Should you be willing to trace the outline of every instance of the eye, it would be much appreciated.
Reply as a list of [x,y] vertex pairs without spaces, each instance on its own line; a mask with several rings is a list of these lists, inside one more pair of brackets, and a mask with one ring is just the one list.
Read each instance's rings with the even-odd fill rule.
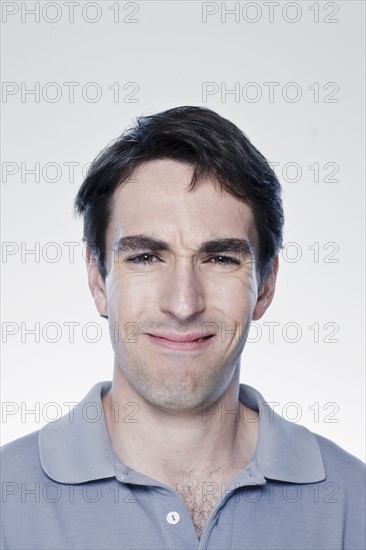
[[219,255],[220,256],[216,256],[209,259],[209,261],[214,260],[219,260],[214,262],[214,263],[218,265],[240,265],[240,262],[237,260],[230,257]]
[[129,258],[126,259],[127,262],[132,263],[140,263],[144,264],[157,263],[150,260],[153,258],[158,258],[155,255],[147,253],[143,253],[143,254]]

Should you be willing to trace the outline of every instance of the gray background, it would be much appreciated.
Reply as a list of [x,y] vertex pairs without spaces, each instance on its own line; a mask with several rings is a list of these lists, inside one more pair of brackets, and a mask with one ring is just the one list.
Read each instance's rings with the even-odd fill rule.
[[[281,256],[276,296],[264,318],[252,330],[242,357],[242,382],[255,386],[281,415],[329,438],[364,460],[364,237],[364,45],[364,2],[120,2],[102,2],[75,3],[73,17],[65,2],[39,2],[39,22],[28,10],[37,9],[36,2],[3,2],[2,203],[2,389],[3,411],[2,444],[39,428],[68,410],[67,402],[79,402],[95,382],[111,379],[113,357],[106,321],[99,317],[89,293],[81,244],[82,222],[72,217],[73,200],[82,181],[82,167],[137,117],[180,105],[206,105],[237,124],[270,162],[279,163],[275,169],[282,183],[286,219],[284,242],[288,245]],[[39,341],[25,330],[39,326]],[[269,94],[269,82],[276,82],[273,99]],[[70,323],[75,323],[74,342],[70,337]],[[277,323],[272,340],[269,323]],[[70,97],[70,82],[79,83]],[[40,86],[36,96],[25,92]],[[237,6],[236,16],[224,13]],[[39,175],[25,172],[36,167]],[[36,256],[24,252],[36,248]],[[71,174],[70,163],[78,163]],[[235,88],[238,94],[224,93]]]

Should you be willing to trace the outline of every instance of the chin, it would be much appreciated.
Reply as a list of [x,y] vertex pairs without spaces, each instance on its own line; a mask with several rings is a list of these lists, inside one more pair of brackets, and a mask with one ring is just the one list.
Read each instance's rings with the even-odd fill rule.
[[205,369],[200,370],[183,365],[173,368],[169,364],[158,369],[148,369],[147,365],[134,361],[132,367],[123,369],[125,378],[136,393],[142,397],[149,404],[159,409],[177,413],[197,413],[205,405],[216,402],[220,399],[227,389],[231,381],[234,370],[230,364],[226,364],[224,368],[219,369],[212,365]]
[[203,407],[208,404],[217,401],[225,391],[225,386],[222,380],[216,382],[211,378],[208,384],[205,380],[198,381],[196,380],[180,381],[173,385],[171,380],[170,385],[159,383],[153,384],[139,392],[150,404],[162,410],[177,414],[193,414],[202,413]]

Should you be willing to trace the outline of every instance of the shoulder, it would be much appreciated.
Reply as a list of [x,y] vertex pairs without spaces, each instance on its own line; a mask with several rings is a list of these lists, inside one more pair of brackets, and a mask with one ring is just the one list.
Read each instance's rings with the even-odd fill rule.
[[366,469],[366,464],[361,460],[344,449],[331,440],[325,437],[315,433],[313,433],[317,441],[326,467],[328,471],[330,470],[333,472],[339,471],[346,474],[347,472],[353,476],[356,475],[365,475]]
[[364,489],[366,480],[366,464],[361,460],[344,449],[332,441],[318,434],[313,433],[318,443],[322,457],[326,474],[326,478],[325,483],[331,484],[347,498],[349,502],[357,502],[363,509],[365,505],[365,493]]

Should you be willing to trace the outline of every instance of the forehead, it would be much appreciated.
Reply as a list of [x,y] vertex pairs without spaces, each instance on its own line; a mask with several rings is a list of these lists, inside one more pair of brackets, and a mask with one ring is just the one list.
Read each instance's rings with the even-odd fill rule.
[[108,230],[109,238],[115,239],[128,235],[141,233],[160,237],[180,234],[184,238],[213,237],[248,237],[255,243],[257,236],[252,211],[247,204],[221,188],[218,181],[211,178],[198,180],[192,191],[187,189],[193,175],[193,166],[170,159],[159,159],[142,163],[128,180],[122,183],[114,193],[112,211]]

